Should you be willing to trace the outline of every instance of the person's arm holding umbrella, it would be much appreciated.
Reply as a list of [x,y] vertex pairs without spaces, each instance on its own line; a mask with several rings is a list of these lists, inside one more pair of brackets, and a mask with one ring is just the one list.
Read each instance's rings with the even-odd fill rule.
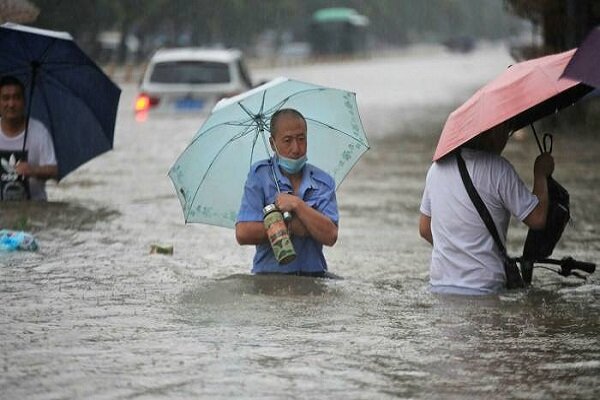
[[[535,208],[531,211],[523,221],[527,226],[533,229],[542,229],[545,227],[548,210],[549,201],[547,179],[552,173],[554,169],[554,160],[550,153],[544,152],[537,157],[534,163],[534,183],[532,192],[538,199],[538,203]],[[475,148],[500,155],[503,151],[507,143],[509,137],[510,127],[510,123],[504,123],[492,129],[488,133],[477,137],[472,141]]]
[[[246,222],[238,222],[235,227],[236,231],[236,239],[239,245],[257,245],[268,242],[267,234],[263,222],[244,221]],[[292,235],[305,237],[310,235],[310,233],[300,218],[296,217],[287,223],[289,231]],[[290,207],[286,212],[291,210]],[[313,214],[310,210],[308,213]],[[279,204],[278,208],[282,206]],[[301,214],[305,214],[302,211]]]
[[50,135],[45,126],[38,124],[35,125],[30,122],[31,128],[39,131],[36,138],[30,138],[35,144],[33,145],[32,154],[35,153],[36,163],[28,162],[24,160],[18,162],[16,166],[16,172],[25,177],[34,178],[40,181],[45,181],[51,179],[57,180],[59,174],[53,142]]
[[58,175],[58,169],[56,165],[48,165],[34,166],[26,162],[19,162],[16,166],[16,172],[20,175],[27,177],[34,177],[40,180],[56,179]]
[[327,246],[332,246],[336,243],[338,234],[338,227],[327,216],[311,207],[305,202],[297,196],[283,193],[277,197],[276,205],[283,212],[287,211],[292,213],[293,217],[288,226],[293,235],[304,236],[310,236],[317,241]]
[[[305,237],[309,236],[321,243],[328,246],[333,246],[337,240],[338,227],[332,220],[322,213],[310,206],[296,195],[283,193],[278,195],[275,204],[283,212],[291,212],[293,216],[288,223],[289,230],[292,235]],[[240,245],[256,245],[269,242],[266,232],[263,222],[248,221],[236,223],[236,239]],[[248,196],[252,197],[253,188],[247,188]]]
[[537,205],[527,217],[523,221],[527,226],[533,229],[541,229],[545,228],[548,211],[549,200],[547,179],[552,173],[554,169],[554,161],[550,153],[543,153],[537,157],[534,166],[534,181],[532,193],[540,200]]
[[55,152],[52,139],[45,126],[41,123],[32,119],[29,124],[30,126],[30,134],[28,138],[29,146],[28,144],[29,154],[27,160],[22,160],[18,162],[15,169],[18,174],[28,179],[30,192],[32,200],[47,200],[47,196],[45,188],[45,182],[50,179],[55,180],[59,180],[59,171]]
[[[309,206],[297,196],[289,194],[280,194],[275,205],[282,211],[287,211],[292,212],[294,216],[288,224],[288,227],[292,235],[301,236],[310,236],[317,241],[328,246],[332,246],[337,242],[338,227],[327,217],[318,211]],[[255,245],[268,242],[265,228],[262,222],[244,222],[236,224],[236,238],[239,244],[244,245]]]
[[[548,210],[549,201],[547,179],[552,173],[554,169],[554,160],[550,153],[544,152],[537,157],[534,163],[534,183],[532,192],[538,199],[538,203],[535,208],[531,211],[523,221],[527,226],[533,229],[542,229],[545,227]],[[472,146],[481,150],[501,155],[506,145],[510,135],[510,124],[506,122],[488,131],[489,133],[476,137],[472,142]]]

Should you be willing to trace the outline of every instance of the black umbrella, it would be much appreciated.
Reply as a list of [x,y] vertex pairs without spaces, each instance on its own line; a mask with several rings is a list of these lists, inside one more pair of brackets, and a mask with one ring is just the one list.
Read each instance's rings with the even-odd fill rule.
[[52,136],[58,165],[59,179],[94,157],[112,149],[117,108],[121,91],[102,71],[76,44],[68,33],[44,30],[8,23],[0,26],[0,76],[12,75],[24,82],[27,92],[27,114],[43,122]]

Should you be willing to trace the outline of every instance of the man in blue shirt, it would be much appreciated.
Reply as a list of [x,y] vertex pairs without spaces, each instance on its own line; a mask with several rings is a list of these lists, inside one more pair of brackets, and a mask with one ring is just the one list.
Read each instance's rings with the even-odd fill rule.
[[[272,116],[270,124],[270,143],[275,155],[270,159],[260,161],[251,166],[245,186],[243,197],[236,224],[236,239],[240,245],[256,245],[256,253],[254,257],[252,273],[281,273],[314,276],[326,276],[327,266],[322,249],[323,245],[333,246],[337,240],[339,218],[335,190],[335,181],[330,175],[307,162],[307,124],[302,114],[293,109],[281,109]],[[273,203],[283,212],[291,212],[292,218],[287,224],[297,256],[295,260],[282,266],[278,263],[272,250],[263,223],[263,207]],[[278,193],[273,174],[274,169],[281,193]]]

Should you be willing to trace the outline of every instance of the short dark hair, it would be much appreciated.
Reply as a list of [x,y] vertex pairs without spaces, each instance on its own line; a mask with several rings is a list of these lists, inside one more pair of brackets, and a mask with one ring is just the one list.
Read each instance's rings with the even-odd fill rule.
[[493,136],[499,134],[504,134],[512,132],[514,126],[513,122],[509,120],[501,123],[485,131],[474,137],[461,146],[477,150],[490,151],[490,140],[492,140]]
[[306,121],[304,117],[300,112],[295,109],[289,108],[282,108],[277,111],[271,116],[270,125],[270,133],[272,137],[275,132],[276,125],[281,116],[288,116],[297,118],[302,120],[306,127]]
[[21,90],[22,94],[25,95],[25,87],[23,83],[17,78],[11,75],[7,75],[0,78],[0,89],[5,86],[18,86]]

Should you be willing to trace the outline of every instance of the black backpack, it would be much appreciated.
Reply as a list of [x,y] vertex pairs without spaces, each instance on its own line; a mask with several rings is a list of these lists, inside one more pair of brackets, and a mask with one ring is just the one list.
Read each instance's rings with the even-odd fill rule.
[[562,235],[566,226],[570,219],[570,200],[568,191],[551,177],[547,178],[549,202],[547,218],[545,228],[540,230],[529,229],[525,242],[522,259],[533,262],[550,257],[558,241]]

